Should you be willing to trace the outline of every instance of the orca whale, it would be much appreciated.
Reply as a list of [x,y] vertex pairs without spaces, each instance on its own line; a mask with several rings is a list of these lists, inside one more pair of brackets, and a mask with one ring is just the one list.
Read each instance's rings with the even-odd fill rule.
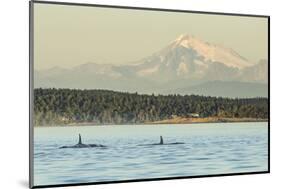
[[79,136],[79,140],[77,144],[70,146],[63,146],[59,148],[87,148],[102,147],[106,147],[105,145],[97,144],[83,144],[82,141],[80,133]]
[[139,146],[143,146],[158,145],[171,145],[184,144],[183,142],[179,142],[169,143],[164,143],[163,137],[161,135],[160,137],[160,142],[158,143],[146,144],[142,144]]
[[162,135],[161,137],[160,135],[160,143],[158,144],[163,145],[164,144],[163,139]]

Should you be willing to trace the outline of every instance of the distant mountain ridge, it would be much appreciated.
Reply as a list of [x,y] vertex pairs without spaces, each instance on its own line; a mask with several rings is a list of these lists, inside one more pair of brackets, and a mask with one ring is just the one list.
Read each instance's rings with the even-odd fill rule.
[[[228,85],[235,84],[230,82],[245,82],[244,85],[250,90],[259,92],[255,96],[263,96],[264,92],[260,93],[260,90],[256,90],[257,85],[252,85],[252,83],[260,83],[267,86],[268,70],[268,64],[267,60],[262,60],[257,64],[252,63],[240,55],[232,49],[206,42],[192,36],[186,35],[180,35],[177,39],[161,50],[144,59],[125,65],[121,65],[89,63],[79,65],[73,68],[67,69],[56,67],[46,70],[35,70],[34,77],[34,86],[37,88],[67,88],[90,89],[106,89],[122,91],[145,93],[164,93],[168,91],[172,93],[182,89],[182,91],[192,86],[202,85],[207,82],[214,81],[228,82]],[[223,93],[219,96],[229,96]]]
[[211,81],[209,82],[208,82],[193,86],[185,88],[174,90],[174,93],[181,94],[194,94],[207,96],[224,97],[228,97],[233,98],[238,97],[243,98],[254,97],[268,97],[268,88],[267,84],[257,83],[242,82],[232,81]]

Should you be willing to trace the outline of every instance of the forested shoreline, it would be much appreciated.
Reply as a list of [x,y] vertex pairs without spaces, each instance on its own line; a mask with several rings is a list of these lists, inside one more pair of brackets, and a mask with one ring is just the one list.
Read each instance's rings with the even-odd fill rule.
[[113,124],[141,124],[149,122],[155,122],[170,119],[174,117],[191,117],[195,115],[199,118],[215,117],[228,118],[245,118],[268,119],[268,98],[255,98],[235,99],[216,97],[210,97],[195,95],[150,95],[134,93],[119,92],[107,90],[89,90],[67,89],[45,89],[39,88],[34,90],[34,126],[45,126],[60,125],[92,123],[92,125]]

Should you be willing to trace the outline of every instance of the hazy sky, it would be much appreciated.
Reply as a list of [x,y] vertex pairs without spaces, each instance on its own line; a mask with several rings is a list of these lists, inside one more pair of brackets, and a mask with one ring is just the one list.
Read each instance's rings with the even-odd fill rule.
[[90,62],[101,63],[123,64],[146,57],[166,46],[174,40],[181,34],[189,34],[208,42],[219,44],[233,49],[252,62],[256,62],[262,58],[267,58],[267,18],[260,18],[229,16],[185,13],[116,9],[92,7],[71,6],[59,5],[35,4],[35,41],[34,45],[35,61],[35,69],[45,69],[57,66],[69,68],[73,66]]

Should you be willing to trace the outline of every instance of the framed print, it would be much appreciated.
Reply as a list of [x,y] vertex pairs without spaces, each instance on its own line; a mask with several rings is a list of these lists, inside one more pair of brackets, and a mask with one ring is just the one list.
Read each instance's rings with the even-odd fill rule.
[[30,1],[30,188],[145,181],[265,173],[270,173],[270,120],[269,103],[270,97],[269,82],[269,16],[162,9],[55,2],[39,1]]

